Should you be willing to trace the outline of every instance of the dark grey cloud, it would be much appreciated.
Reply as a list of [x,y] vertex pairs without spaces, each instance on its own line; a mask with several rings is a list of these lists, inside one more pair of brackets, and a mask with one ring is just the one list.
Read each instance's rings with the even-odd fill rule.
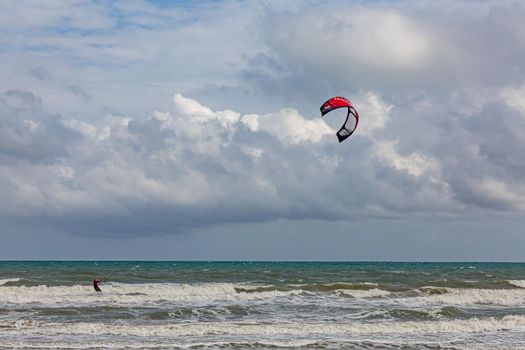
[[67,145],[77,140],[80,135],[76,132],[62,125],[60,116],[47,114],[44,110],[40,98],[30,92],[24,91],[11,90],[0,95],[0,156],[3,161],[12,161],[27,160],[31,162],[54,162],[57,158],[67,156]]
[[82,98],[88,101],[90,101],[93,99],[93,95],[92,94],[88,92],[80,86],[78,85],[71,85],[70,84],[69,89],[73,94]]
[[51,75],[45,68],[41,67],[37,67],[30,70],[30,74],[37,79],[43,81],[52,80]]

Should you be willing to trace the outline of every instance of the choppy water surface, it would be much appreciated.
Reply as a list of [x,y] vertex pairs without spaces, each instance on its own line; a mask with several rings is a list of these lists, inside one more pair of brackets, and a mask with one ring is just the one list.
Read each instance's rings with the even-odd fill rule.
[[[480,263],[326,263],[174,262],[0,262],[0,348],[88,349],[92,348],[137,349],[180,348],[189,349],[304,348],[327,349],[525,349],[525,264]],[[90,284],[94,275],[109,281],[101,285],[103,293],[96,293]]]

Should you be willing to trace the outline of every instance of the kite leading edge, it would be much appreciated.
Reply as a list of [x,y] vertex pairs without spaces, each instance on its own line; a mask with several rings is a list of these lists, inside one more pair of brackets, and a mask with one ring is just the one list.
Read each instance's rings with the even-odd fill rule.
[[356,128],[359,120],[359,116],[357,112],[349,100],[343,97],[338,96],[328,99],[320,108],[322,118],[329,112],[339,108],[347,108],[348,112],[345,121],[339,130],[336,134],[340,143],[347,138],[352,135]]

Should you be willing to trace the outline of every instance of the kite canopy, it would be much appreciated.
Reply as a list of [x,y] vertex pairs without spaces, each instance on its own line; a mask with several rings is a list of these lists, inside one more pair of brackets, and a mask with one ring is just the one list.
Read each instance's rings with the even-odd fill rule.
[[328,100],[320,107],[321,115],[323,118],[329,112],[339,108],[347,108],[348,112],[347,113],[346,119],[342,126],[336,134],[340,143],[353,134],[358,124],[359,118],[358,114],[349,100],[343,97],[336,96]]

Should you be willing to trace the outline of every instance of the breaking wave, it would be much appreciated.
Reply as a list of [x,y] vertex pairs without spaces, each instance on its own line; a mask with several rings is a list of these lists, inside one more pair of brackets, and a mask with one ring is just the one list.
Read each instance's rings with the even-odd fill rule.
[[92,286],[51,286],[41,285],[32,287],[20,286],[8,286],[0,289],[0,304],[42,304],[59,306],[70,305],[79,305],[95,303],[110,303],[114,305],[142,305],[175,302],[184,302],[235,301],[265,299],[283,297],[300,294],[301,290],[280,291],[274,290],[263,291],[256,293],[237,291],[235,284],[221,283],[210,283],[197,285],[183,284],[133,284],[111,283],[101,286],[103,293],[94,293]]
[[499,318],[434,321],[417,322],[409,321],[392,323],[386,322],[378,322],[372,323],[358,322],[345,324],[309,323],[305,322],[297,323],[264,324],[232,322],[210,322],[152,325],[143,325],[94,323],[81,322],[75,323],[56,323],[31,320],[17,321],[0,321],[0,327],[5,331],[21,330],[28,334],[39,334],[56,335],[60,334],[77,335],[90,335],[90,334],[119,336],[160,337],[225,335],[245,336],[278,335],[326,335],[349,334],[429,334],[452,333],[471,333],[510,330],[517,331],[525,331],[525,316],[510,315]]
[[[0,289],[0,305],[35,304],[51,305],[49,307],[61,307],[65,305],[107,304],[116,305],[155,305],[167,303],[241,302],[293,297],[306,298],[313,295],[319,296],[348,297],[373,300],[384,297],[384,302],[412,306],[421,306],[433,304],[452,305],[474,305],[525,306],[525,288],[503,289],[477,289],[434,287],[422,287],[413,291],[401,292],[391,292],[377,288],[372,284],[361,285],[343,284],[309,285],[263,286],[227,283],[179,284],[166,283],[136,284],[110,283],[102,286],[103,293],[95,293],[90,285],[58,286],[8,286],[9,282],[14,282],[19,279],[0,280],[3,285]],[[511,281],[515,286],[520,286],[523,281]]]
[[20,280],[20,278],[12,278],[8,279],[0,279],[0,286],[1,286],[14,282],[19,282]]
[[521,288],[525,288],[525,280],[511,280],[507,281],[510,285]]

